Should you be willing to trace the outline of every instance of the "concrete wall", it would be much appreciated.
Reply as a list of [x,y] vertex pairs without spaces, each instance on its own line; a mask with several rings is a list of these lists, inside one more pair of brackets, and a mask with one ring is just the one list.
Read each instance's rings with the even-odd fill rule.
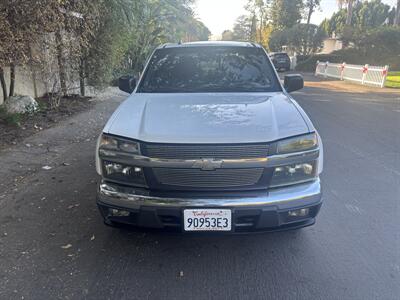
[[[57,54],[55,44],[55,38],[54,34],[48,34],[44,36],[40,47],[36,47],[32,49],[33,55],[41,58],[41,64],[34,67],[28,66],[16,66],[16,76],[14,94],[19,95],[28,95],[35,98],[40,97],[47,93],[60,91],[59,69],[58,68]],[[79,78],[77,72],[70,69],[70,65],[68,61],[68,49],[66,45],[66,50],[64,54],[65,62],[65,68],[68,93],[79,93]],[[9,93],[10,77],[10,68],[4,68],[5,74],[5,79],[7,87],[7,94]],[[4,102],[2,92],[0,92],[0,105]],[[65,39],[69,38],[65,33]]]
[[[38,97],[42,96],[47,92],[44,84],[42,80],[40,80],[40,74],[35,74],[32,69],[33,68],[27,67],[23,67],[17,66],[16,69],[15,94],[22,95],[28,95],[34,97]],[[7,85],[7,94],[9,93],[10,81],[10,68],[4,68],[6,85]],[[0,91],[0,103],[1,105],[4,101],[2,94]]]
[[[34,70],[34,68],[27,66],[16,66],[16,76],[14,92],[15,95],[28,95],[34,98],[43,96],[47,93],[56,92],[60,91],[60,85],[58,75],[58,70],[55,64],[49,64],[46,69],[42,64],[42,70]],[[71,72],[67,72],[66,76],[67,78],[67,88],[68,94],[79,94],[80,92],[78,74]],[[5,79],[7,87],[7,94],[9,94],[10,82],[10,68],[6,67],[4,70]],[[0,105],[4,103],[2,91],[0,89]]]

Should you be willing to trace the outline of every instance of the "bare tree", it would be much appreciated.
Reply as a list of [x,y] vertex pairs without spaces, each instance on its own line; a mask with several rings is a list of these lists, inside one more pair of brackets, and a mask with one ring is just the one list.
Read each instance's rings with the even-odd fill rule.
[[3,68],[0,65],[0,84],[2,89],[3,99],[5,102],[7,99],[7,86],[5,81],[4,72]]
[[320,1],[322,0],[306,0],[304,5],[306,10],[307,16],[307,24],[310,24],[312,14],[314,13],[316,9],[320,7]]

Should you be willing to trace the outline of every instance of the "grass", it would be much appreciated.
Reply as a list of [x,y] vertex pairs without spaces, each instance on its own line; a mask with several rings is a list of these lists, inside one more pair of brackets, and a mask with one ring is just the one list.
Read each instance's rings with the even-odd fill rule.
[[22,116],[21,114],[11,114],[7,112],[3,105],[0,105],[0,121],[2,121],[6,124],[19,127],[20,125],[21,120]]
[[399,88],[400,90],[400,72],[389,72],[386,80],[385,87],[394,88]]

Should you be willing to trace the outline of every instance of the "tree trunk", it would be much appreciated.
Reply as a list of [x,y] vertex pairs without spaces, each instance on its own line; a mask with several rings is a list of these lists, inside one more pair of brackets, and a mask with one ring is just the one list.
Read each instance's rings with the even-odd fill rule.
[[34,98],[37,98],[38,96],[37,83],[37,72],[36,67],[34,63],[33,56],[32,47],[30,43],[28,41],[29,53],[29,62],[31,74],[32,78],[34,93]]
[[4,76],[4,71],[2,67],[0,67],[0,84],[2,89],[3,97],[3,101],[6,102],[7,98],[7,88]]
[[309,6],[309,8],[307,20],[307,24],[310,24],[311,17],[314,11],[314,2],[315,1],[311,0]]
[[10,97],[14,96],[15,80],[15,73],[16,73],[15,69],[15,65],[16,64],[12,63],[10,65],[10,84],[9,95]]
[[347,10],[346,25],[351,26],[352,20],[353,8],[353,4],[354,0],[348,0],[347,6]]
[[80,92],[81,96],[85,96],[85,68],[84,59],[82,58],[80,58],[79,72],[80,88]]
[[400,26],[400,0],[397,0],[397,5],[396,9],[394,22],[394,26]]
[[60,83],[62,95],[65,96],[67,95],[66,77],[65,70],[65,63],[63,53],[63,43],[61,34],[61,30],[57,30],[55,35],[56,39],[57,55],[57,57],[59,72]]
[[255,13],[252,18],[251,28],[250,35],[250,41],[256,42],[257,38],[257,23]]

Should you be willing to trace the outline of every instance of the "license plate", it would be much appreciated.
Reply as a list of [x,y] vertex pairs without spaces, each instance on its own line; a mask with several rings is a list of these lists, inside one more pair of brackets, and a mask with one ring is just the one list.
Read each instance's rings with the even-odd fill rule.
[[230,209],[185,209],[184,212],[184,231],[231,231],[231,219],[232,214]]

